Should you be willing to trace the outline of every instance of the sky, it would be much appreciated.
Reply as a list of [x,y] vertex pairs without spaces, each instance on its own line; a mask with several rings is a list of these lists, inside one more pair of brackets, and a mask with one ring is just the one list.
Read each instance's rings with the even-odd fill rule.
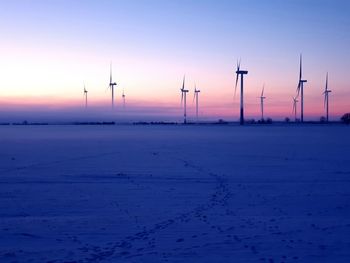
[[[324,113],[323,95],[326,73],[329,72],[330,104],[331,119],[338,120],[343,113],[350,111],[349,69],[350,65],[350,1],[342,0],[268,0],[264,1],[254,0],[180,0],[78,1],[52,0],[10,1],[0,0],[0,121],[27,119],[76,118],[88,119],[90,115],[97,119],[101,116],[138,120],[154,119],[165,120],[182,120],[182,110],[180,105],[182,78],[186,74],[186,86],[190,91],[188,95],[188,119],[194,118],[193,90],[195,84],[201,90],[199,114],[202,120],[216,119],[235,120],[239,118],[239,92],[234,96],[236,61],[241,58],[241,67],[249,71],[244,83],[245,112],[247,118],[260,118],[260,91],[265,84],[265,116],[274,119],[292,118],[292,97],[296,95],[299,70],[299,55],[303,53],[303,77],[308,80],[305,86],[305,119],[319,119]],[[109,77],[109,65],[113,62],[113,79],[117,82],[116,95],[116,108],[112,111],[110,106],[111,95],[108,89]],[[88,110],[84,110],[83,89],[84,83],[88,91]],[[122,107],[122,89],[126,95],[126,108]]]

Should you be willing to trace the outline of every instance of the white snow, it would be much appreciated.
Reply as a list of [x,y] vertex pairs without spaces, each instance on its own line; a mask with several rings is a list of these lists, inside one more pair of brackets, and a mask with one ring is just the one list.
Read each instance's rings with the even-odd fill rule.
[[134,126],[130,125],[112,126],[53,126],[0,126],[0,262],[270,262],[350,262],[350,126],[335,125],[269,126]]

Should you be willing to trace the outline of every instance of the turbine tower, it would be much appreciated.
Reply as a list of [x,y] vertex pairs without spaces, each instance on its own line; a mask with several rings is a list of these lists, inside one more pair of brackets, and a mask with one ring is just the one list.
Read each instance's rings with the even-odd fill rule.
[[84,89],[83,93],[85,98],[85,108],[87,108],[87,94],[88,92],[85,87],[85,83],[84,85]]
[[298,97],[300,92],[301,98],[301,122],[305,121],[304,120],[304,83],[308,82],[307,81],[302,79],[302,55],[300,55],[300,67],[299,76],[299,80],[297,88]]
[[184,75],[182,87],[180,90],[181,92],[181,107],[183,104],[184,108],[184,124],[188,123],[187,122],[187,118],[186,120],[187,115],[186,102],[186,93],[187,93],[190,91],[185,89],[185,77]]
[[122,96],[123,104],[123,108],[125,108],[125,97],[124,88],[123,91]]
[[326,84],[325,89],[323,93],[324,95],[324,106],[326,109],[326,120],[328,123],[329,119],[329,93],[332,91],[328,89],[328,73],[327,71],[326,80]]
[[112,103],[112,108],[114,108],[114,86],[118,85],[117,84],[116,82],[113,82],[112,77],[112,62],[110,65],[110,76],[109,87],[107,88],[111,89]]
[[264,99],[266,99],[266,97],[264,97],[264,85],[262,91],[260,98],[261,110],[261,120],[264,121]]
[[244,112],[243,95],[243,83],[244,83],[243,79],[244,75],[248,74],[248,71],[240,69],[240,60],[238,63],[237,61],[236,79],[235,89],[235,93],[236,95],[236,91],[239,77],[240,75],[241,81],[240,98],[240,125],[243,125],[244,123]]
[[194,93],[193,101],[196,100],[196,118],[198,122],[198,105],[199,107],[198,103],[198,99],[200,91],[201,90],[197,90],[196,88],[196,84],[195,86]]
[[298,103],[297,97],[293,97],[293,110],[295,121],[296,123],[297,119],[297,101]]

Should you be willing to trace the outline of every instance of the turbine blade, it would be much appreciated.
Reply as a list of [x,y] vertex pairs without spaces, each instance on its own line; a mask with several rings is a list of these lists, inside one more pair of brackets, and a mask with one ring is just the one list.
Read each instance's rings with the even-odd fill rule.
[[261,97],[263,97],[264,93],[264,86],[263,84],[262,94],[261,92]]
[[195,86],[193,99],[193,103],[194,102],[196,94],[196,84]]
[[300,89],[300,85],[301,87],[300,82],[299,80],[299,82],[296,90],[297,92],[297,97],[299,97]]
[[110,85],[112,82],[112,61],[110,64]]
[[240,63],[237,59],[236,77],[235,86],[234,94],[234,98],[236,96],[236,92],[238,83],[239,75],[237,72],[239,71],[240,67]]
[[293,101],[293,113],[295,113],[296,109],[297,100],[296,97],[292,97]]
[[240,70],[241,59],[240,59],[238,60],[237,61],[237,65],[236,74],[235,89],[234,94],[234,98],[236,97],[237,87],[239,78],[239,74],[237,72],[241,71]]
[[236,94],[236,90],[238,83],[239,75],[240,74],[236,73],[236,77],[235,86],[235,92]]
[[239,76],[240,75],[236,73],[236,80],[235,84],[234,97],[236,96],[238,82]]

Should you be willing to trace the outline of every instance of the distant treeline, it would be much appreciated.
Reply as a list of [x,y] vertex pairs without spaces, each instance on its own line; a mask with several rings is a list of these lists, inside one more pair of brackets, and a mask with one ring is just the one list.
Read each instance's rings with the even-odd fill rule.
[[[236,125],[240,122],[228,121],[221,119],[216,121],[188,122],[185,124],[177,122],[156,121],[146,122],[147,121],[131,122],[117,123],[114,121],[96,121],[82,122],[78,121],[74,122],[61,122],[57,123],[39,122],[30,122],[26,121],[20,122],[0,122],[0,126],[13,125],[21,126],[30,125],[34,126],[47,125],[202,125],[229,125],[227,124]],[[280,124],[297,125],[302,124],[299,120],[291,121],[288,117],[283,121],[274,121],[270,118],[260,120],[246,119],[244,124],[251,125],[263,125]],[[339,124],[341,123],[350,124],[350,113],[348,113],[343,115],[340,121],[334,121],[326,122],[323,116],[319,121],[307,121],[303,124]]]
[[74,122],[60,123],[56,123],[38,122],[30,122],[25,121],[21,122],[16,122],[10,123],[8,122],[4,123],[0,123],[0,125],[8,125],[23,126],[30,125],[34,126],[38,125],[114,125],[117,123],[113,122]]

